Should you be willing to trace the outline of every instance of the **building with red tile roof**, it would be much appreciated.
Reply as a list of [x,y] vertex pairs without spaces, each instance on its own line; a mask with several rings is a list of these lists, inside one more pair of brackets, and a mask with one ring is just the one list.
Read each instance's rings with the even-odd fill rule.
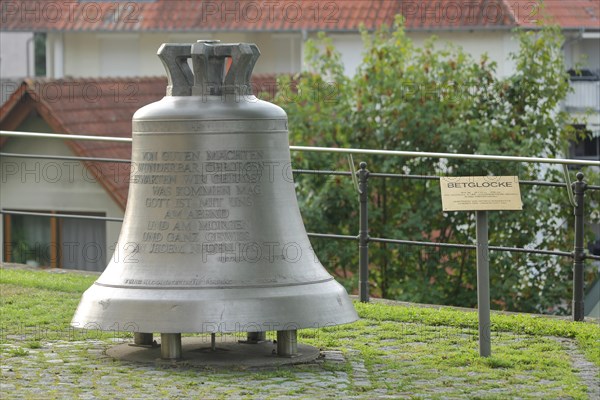
[[[129,162],[107,162],[59,159],[51,158],[57,156],[131,160],[131,143],[103,141],[59,140],[2,136],[0,140],[0,166],[2,186],[0,193],[1,208],[6,211],[21,211],[63,214],[75,213],[122,219],[127,202],[130,168]],[[131,138],[131,121],[136,110],[152,102],[160,100],[165,94],[167,80],[163,77],[142,78],[50,79],[25,79],[0,108],[0,130],[105,136]],[[5,245],[3,250],[5,262],[11,260],[12,246],[18,243],[17,236],[24,234],[20,228],[15,230],[10,227],[30,227],[38,236],[29,238],[29,242],[42,244],[39,249],[30,251],[31,260],[43,265],[84,268],[103,271],[110,246],[117,242],[121,224],[112,222],[64,219],[15,215],[3,214]],[[256,75],[253,79],[253,86],[257,92],[274,92],[275,75]],[[73,249],[83,231],[89,240],[79,246],[79,250],[92,246],[105,257],[91,260]],[[11,153],[31,155],[35,158],[13,157]],[[71,238],[71,247],[65,247],[65,238]],[[44,249],[58,249],[53,256]],[[45,239],[37,237],[50,231]]]
[[513,28],[535,29],[543,20],[555,23],[562,27],[571,39],[600,35],[600,3],[596,0],[547,0],[540,2],[533,0],[223,0],[176,0],[89,2],[24,0],[20,1],[0,0],[0,31],[6,34],[21,32],[39,32],[47,35],[46,49],[47,77],[150,76],[162,74],[162,67],[154,55],[159,45],[165,42],[188,42],[200,39],[218,39],[229,42],[255,42],[264,53],[254,70],[259,73],[294,73],[302,71],[303,43],[320,31],[328,32],[341,52],[348,74],[352,74],[360,61],[363,46],[358,32],[361,26],[373,31],[382,25],[392,25],[397,14],[403,16],[406,29],[418,44],[433,33],[452,43],[462,46],[476,57],[487,51],[492,61],[498,62],[500,74],[507,75],[513,70],[507,56],[518,47],[511,40]]
[[[26,79],[0,109],[0,130],[24,130],[23,125],[32,123],[31,119],[40,118],[47,124],[53,133],[58,133],[131,138],[131,121],[136,110],[150,103],[160,100],[165,94],[167,79],[162,77],[146,77],[148,78],[60,79]],[[119,207],[124,210],[126,206],[129,170],[114,163],[88,163],[90,171],[95,174],[98,181],[113,198]],[[65,142],[74,155],[84,157],[111,158],[129,160],[131,156],[130,144],[67,140]],[[253,79],[253,85],[256,91],[266,94],[273,93],[276,83],[276,75],[255,75]],[[0,150],[8,140],[8,137],[0,137]]]
[[[135,111],[142,106],[158,100],[164,95],[166,79],[159,77],[134,79],[87,79],[69,80],[27,79],[0,109],[0,128],[4,130],[22,130],[23,123],[32,123],[30,119],[41,118],[54,133],[82,134],[96,136],[131,137],[131,119]],[[124,210],[127,197],[127,179],[128,169],[113,163],[90,163],[86,165],[120,208]],[[130,145],[121,143],[80,141],[65,140],[65,143],[75,156],[90,157],[130,159],[131,155]],[[17,140],[3,136],[2,148],[8,140]],[[116,175],[108,171],[117,171]]]

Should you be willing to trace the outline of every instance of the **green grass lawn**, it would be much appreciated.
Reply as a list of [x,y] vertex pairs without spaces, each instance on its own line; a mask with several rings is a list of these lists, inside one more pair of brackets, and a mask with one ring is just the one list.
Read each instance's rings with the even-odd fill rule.
[[[298,340],[328,350],[338,350],[344,353],[347,362],[322,364],[323,372],[350,374],[359,362],[364,366],[369,384],[367,388],[358,384],[352,387],[353,392],[380,390],[384,393],[418,393],[435,398],[439,386],[446,386],[453,391],[441,395],[479,397],[477,390],[492,393],[500,387],[514,387],[508,396],[530,397],[547,396],[563,398],[587,398],[586,390],[573,367],[569,356],[559,338],[572,339],[587,359],[600,367],[600,327],[593,323],[578,323],[539,316],[492,314],[492,357],[482,359],[478,354],[477,313],[447,308],[411,307],[372,303],[368,304],[354,303],[362,319],[352,324],[328,328],[300,330]],[[98,277],[78,274],[12,269],[0,269],[0,344],[9,345],[0,347],[2,364],[33,356],[34,351],[53,341],[84,341],[88,339],[105,341],[108,347],[116,333],[72,330],[69,323],[82,294]],[[269,371],[246,372],[242,379],[299,379],[307,367],[299,366],[277,372]],[[85,365],[69,365],[70,372],[85,371]],[[131,333],[117,333],[121,337],[130,337]]]

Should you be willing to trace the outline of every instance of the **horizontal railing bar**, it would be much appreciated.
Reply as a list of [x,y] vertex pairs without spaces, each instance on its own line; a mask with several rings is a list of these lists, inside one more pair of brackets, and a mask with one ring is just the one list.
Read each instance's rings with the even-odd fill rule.
[[[435,180],[440,180],[441,176],[422,175],[406,174],[379,173],[370,173],[368,177],[398,178],[399,179],[405,178],[410,179]],[[529,181],[528,180],[519,180],[519,184],[531,185],[548,186],[565,187],[567,183],[555,182]]]
[[[419,246],[432,247],[456,248],[472,250],[476,250],[476,245],[446,243],[430,242],[425,242],[405,240],[378,238],[370,237],[367,241],[373,242]],[[567,257],[573,257],[572,253],[560,251],[518,248],[514,247],[489,246],[489,250],[535,254],[549,255]],[[358,240],[358,237],[345,235],[308,233],[308,237],[314,237],[329,238],[349,240]],[[600,257],[592,255],[586,254],[586,258],[595,259],[600,259]]]
[[[0,214],[13,215],[38,216],[44,217],[67,218],[77,219],[98,220],[113,222],[123,222],[122,218],[95,216],[75,214],[59,214],[35,212],[16,211],[0,209]],[[398,244],[422,246],[435,247],[456,248],[460,248],[472,250],[476,249],[475,245],[412,241],[406,240],[375,238],[369,238],[369,242],[374,242]],[[517,252],[535,254],[554,255],[559,256],[572,257],[572,253],[557,251],[527,249],[510,247],[490,246],[488,249],[498,251]],[[330,234],[307,233],[308,237],[337,239],[344,240],[358,240],[357,236]],[[600,256],[586,254],[584,258],[600,260]]]
[[389,155],[415,158],[420,157],[446,158],[463,159],[490,161],[507,161],[533,163],[556,164],[577,165],[600,166],[600,161],[576,160],[572,159],[552,158],[530,157],[468,154],[454,153],[422,152],[391,150],[360,149],[352,148],[331,148],[300,146],[290,146],[290,151],[307,151],[352,154]]
[[[409,179],[436,180],[440,180],[440,176],[419,175],[382,173],[370,173],[368,177],[372,177],[395,178],[400,179],[404,178]],[[532,180],[519,180],[519,184],[534,186],[561,187],[565,187],[568,185],[566,183],[558,182],[530,181]],[[600,186],[588,185],[586,189],[595,190],[600,190]]]
[[358,240],[357,236],[342,235],[334,234],[326,234],[312,233],[308,233],[306,234],[310,237],[321,238],[328,238],[346,240]]
[[76,214],[58,214],[37,212],[15,211],[0,209],[0,214],[13,215],[37,216],[46,217],[67,218],[78,219],[99,220],[113,222],[123,222],[122,218],[96,216]]
[[460,244],[447,243],[427,242],[413,241],[409,240],[391,239],[369,237],[367,241],[371,242],[386,243],[395,244],[412,245],[430,247],[456,248],[459,248],[472,250],[476,249],[476,245]]
[[[406,157],[422,157],[445,158],[464,159],[490,161],[504,161],[553,164],[600,166],[600,161],[596,161],[556,158],[527,157],[511,156],[450,153],[428,152],[422,152],[391,150],[362,149],[352,148],[335,148],[303,146],[289,146],[291,151],[325,152],[332,153],[357,154],[382,155],[392,155]],[[23,132],[0,130],[0,135],[70,140],[82,140],[123,142],[130,143],[133,139],[116,137],[46,133],[32,132]]]
[[106,158],[87,157],[71,156],[49,155],[39,154],[28,154],[12,153],[0,152],[0,157],[13,157],[17,158],[38,159],[60,160],[81,161],[109,162],[122,163],[131,163],[131,160],[122,159]]
[[495,251],[501,251],[523,253],[532,254],[551,255],[565,257],[573,257],[573,254],[569,252],[559,251],[545,250],[533,249],[529,249],[510,247],[493,246],[489,246],[489,249]]
[[292,171],[293,173],[315,175],[328,175],[347,176],[351,176],[352,174],[351,172],[347,171],[324,170],[315,170],[297,169],[293,169]]
[[[411,245],[432,247],[459,248],[473,250],[477,249],[476,245],[430,242],[424,242],[392,239],[374,238],[370,237],[369,242],[375,242],[397,244]],[[512,247],[493,246],[489,246],[489,250],[499,251],[516,252],[534,254],[553,255],[555,256],[572,257],[572,253],[559,251],[528,249]]]
[[[521,184],[539,186],[561,187],[566,187],[567,185],[566,183],[556,182],[531,181],[523,180],[524,181],[519,180],[520,185]],[[591,185],[587,185],[587,189],[596,190],[600,190],[600,186]]]
[[95,141],[105,141],[114,142],[131,143],[133,139],[129,138],[119,137],[105,136],[83,135],[52,133],[30,132],[9,131],[5,130],[0,130],[0,136],[10,136],[23,137],[42,138],[53,139],[72,140]]
[[369,178],[399,178],[397,179],[404,178],[412,179],[431,180],[439,180],[441,176],[419,175],[402,174],[384,173],[374,173],[370,172],[369,174]]

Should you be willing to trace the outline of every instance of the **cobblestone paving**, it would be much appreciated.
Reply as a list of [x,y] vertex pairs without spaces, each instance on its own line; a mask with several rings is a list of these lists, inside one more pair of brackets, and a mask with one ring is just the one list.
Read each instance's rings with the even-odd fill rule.
[[575,344],[570,340],[562,338],[553,338],[566,348],[569,355],[570,355],[573,366],[577,373],[577,374],[587,387],[589,396],[592,399],[600,399],[600,368],[596,367],[596,365],[585,359],[585,358],[578,350]]
[[[106,349],[115,343],[105,340],[62,341],[58,340],[40,341],[40,348],[27,348],[24,338],[14,337],[0,345],[1,384],[0,393],[2,399],[107,399],[130,398],[176,399],[248,398],[255,399],[328,398],[361,399],[394,398],[556,398],[556,382],[541,378],[534,373],[511,376],[504,379],[490,379],[482,373],[472,372],[450,376],[435,369],[424,370],[411,350],[425,343],[383,341],[381,345],[386,357],[394,360],[395,364],[368,364],[357,350],[323,352],[324,358],[309,364],[270,370],[236,370],[232,371],[163,367],[135,364],[116,361],[105,355]],[[588,388],[589,399],[597,399],[600,380],[598,368],[584,359],[572,341],[563,338],[557,340],[572,359],[573,367]],[[515,397],[515,392],[523,394]]]

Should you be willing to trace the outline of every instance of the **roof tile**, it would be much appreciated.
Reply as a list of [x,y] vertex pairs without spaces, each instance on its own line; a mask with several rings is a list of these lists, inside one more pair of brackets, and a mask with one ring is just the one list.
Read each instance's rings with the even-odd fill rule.
[[[532,0],[294,0],[265,1],[247,0],[178,0],[87,2],[32,0],[0,0],[1,29],[9,31],[246,31],[299,31],[303,30],[356,31],[362,23],[369,29],[374,29],[383,24],[391,25],[396,14],[403,14],[407,29],[510,28],[518,26],[533,27],[538,18],[539,4]],[[600,3],[596,0],[545,0],[542,12],[564,28],[600,29]]]

